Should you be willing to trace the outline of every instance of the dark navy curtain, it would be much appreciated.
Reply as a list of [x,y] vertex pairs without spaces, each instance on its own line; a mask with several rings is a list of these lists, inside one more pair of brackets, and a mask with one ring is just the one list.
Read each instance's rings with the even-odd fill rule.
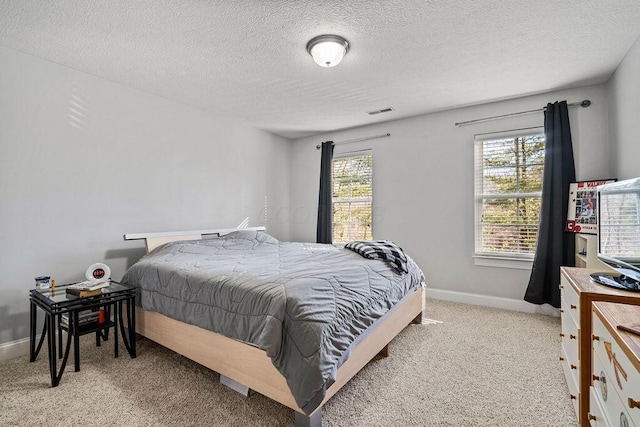
[[564,232],[564,225],[567,218],[569,191],[569,184],[575,181],[575,169],[567,103],[563,101],[547,105],[545,112],[545,156],[540,220],[537,245],[532,272],[524,300],[536,304],[550,304],[556,308],[560,308],[560,266],[575,266],[575,242],[573,233]]
[[317,243],[332,243],[332,219],[333,215],[332,208],[332,162],[334,146],[332,141],[327,141],[322,143],[321,150],[321,164],[317,226]]

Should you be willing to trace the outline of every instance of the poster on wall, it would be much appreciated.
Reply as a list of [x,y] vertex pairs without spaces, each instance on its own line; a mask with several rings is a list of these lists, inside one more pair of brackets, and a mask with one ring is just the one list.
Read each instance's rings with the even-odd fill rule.
[[597,234],[597,186],[617,181],[614,179],[606,180],[583,181],[570,184],[567,219],[565,225],[565,231],[572,232],[590,234]]

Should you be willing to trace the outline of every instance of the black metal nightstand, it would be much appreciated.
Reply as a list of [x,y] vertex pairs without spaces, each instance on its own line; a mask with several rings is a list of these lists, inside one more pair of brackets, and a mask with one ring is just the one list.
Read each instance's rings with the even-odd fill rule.
[[[126,348],[132,358],[136,358],[135,307],[136,289],[111,281],[110,285],[102,289],[102,294],[83,298],[67,293],[66,286],[57,286],[53,289],[30,289],[30,362],[35,362],[46,336],[47,340],[52,387],[56,387],[59,383],[67,363],[72,337],[74,344],[74,359],[75,371],[80,371],[79,337],[86,334],[95,333],[96,337],[96,345],[100,346],[102,341],[108,339],[109,328],[114,328],[114,356],[118,358],[118,330],[119,328]],[[105,313],[103,321],[94,321],[81,324],[80,319],[80,312],[103,309]],[[36,347],[37,306],[45,312],[45,320],[43,330],[39,342]],[[67,331],[67,339],[63,355],[62,350],[62,330]],[[60,369],[57,369],[58,358],[62,358]],[[123,313],[126,314],[126,331]],[[66,322],[62,322],[65,314]]]

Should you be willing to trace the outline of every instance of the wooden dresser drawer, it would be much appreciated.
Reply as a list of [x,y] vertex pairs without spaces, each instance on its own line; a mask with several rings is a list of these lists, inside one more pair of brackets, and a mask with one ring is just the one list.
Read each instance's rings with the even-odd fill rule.
[[[574,320],[571,316],[561,316],[561,339],[563,347],[570,348],[572,349],[571,354],[575,354],[575,359],[574,361],[578,362],[578,351],[580,340],[580,333],[579,326]],[[561,307],[566,307],[567,304],[564,298],[561,298]]]
[[610,425],[609,421],[605,418],[604,411],[601,401],[601,397],[595,387],[590,387],[590,405],[588,417],[590,425],[594,427],[607,427]]
[[[628,419],[636,426],[640,426],[640,408],[636,408],[635,401],[640,405],[640,374],[621,346],[617,334],[613,334],[598,315],[593,315],[593,347],[595,355],[594,360],[594,375],[600,376],[604,373],[606,377],[606,388],[615,392]],[[605,383],[600,379],[601,386]],[[622,417],[618,411],[618,418]],[[612,418],[613,423],[617,418]]]
[[579,377],[577,374],[577,367],[572,369],[572,365],[568,362],[568,358],[563,348],[562,352],[564,360],[562,361],[562,365],[565,377],[569,391],[569,395],[573,405],[576,412],[578,412],[579,398]]
[[629,426],[632,426],[630,415],[626,408],[626,402],[622,399],[616,376],[608,366],[606,361],[602,361],[599,355],[596,354],[593,359],[594,383],[594,387],[603,409],[603,414],[611,425],[624,425],[624,420],[626,420]]
[[577,325],[581,324],[580,323],[580,300],[578,292],[574,288],[563,275],[561,278],[561,296],[564,300],[566,304],[566,307],[561,307],[564,313],[568,313],[574,320]]

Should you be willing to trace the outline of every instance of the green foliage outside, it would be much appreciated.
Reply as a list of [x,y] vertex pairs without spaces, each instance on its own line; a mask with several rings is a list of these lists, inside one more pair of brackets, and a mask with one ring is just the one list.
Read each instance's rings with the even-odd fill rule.
[[542,188],[544,161],[544,134],[482,142],[483,175],[481,194],[482,237],[481,252],[490,253],[534,254],[536,246],[541,202],[539,194]]
[[367,154],[362,156],[338,158],[333,160],[333,243],[344,243],[354,240],[368,240],[372,238],[372,156]]

